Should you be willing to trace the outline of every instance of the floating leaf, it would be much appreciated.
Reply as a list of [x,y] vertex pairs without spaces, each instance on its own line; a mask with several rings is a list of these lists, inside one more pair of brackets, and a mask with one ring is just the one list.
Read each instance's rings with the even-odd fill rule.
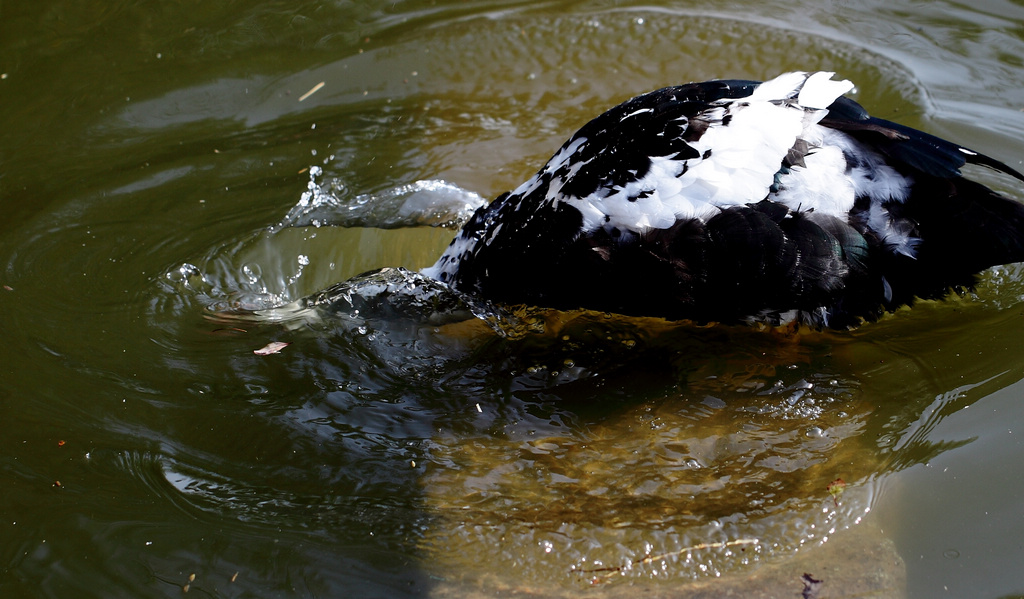
[[838,506],[838,499],[845,489],[846,483],[842,478],[837,478],[827,485],[826,489],[833,499],[834,503]]

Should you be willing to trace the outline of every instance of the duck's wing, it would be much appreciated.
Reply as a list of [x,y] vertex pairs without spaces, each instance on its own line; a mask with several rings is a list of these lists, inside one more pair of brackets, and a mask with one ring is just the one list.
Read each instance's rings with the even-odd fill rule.
[[[566,203],[582,213],[585,233],[602,228],[634,235],[652,229],[667,229],[682,219],[712,217],[719,209],[762,201],[773,189],[780,171],[790,160],[801,161],[812,142],[804,139],[818,128],[816,123],[827,114],[826,107],[853,86],[849,81],[831,81],[831,73],[791,73],[762,84],[740,80],[711,81],[666,88],[638,96],[597,117],[574,134],[535,176],[510,193],[509,202],[520,202],[525,210]],[[820,210],[835,203],[835,210],[848,210],[853,198],[834,201],[826,197],[822,203],[803,207]]]
[[[813,287],[825,295],[834,294],[847,267],[837,264],[836,253],[859,253],[863,240],[838,219],[853,206],[853,192],[843,187],[838,200],[827,178],[816,177],[821,193],[763,203],[770,194],[779,193],[780,176],[797,164],[816,163],[810,150],[819,135],[817,123],[835,99],[853,86],[848,81],[832,81],[830,73],[792,73],[763,84],[739,80],[712,81],[662,89],[636,97],[595,118],[573,135],[533,177],[477,212],[427,274],[464,290],[499,300],[560,307],[589,307],[619,312],[656,314],[703,319],[738,319],[781,306],[795,293],[809,295],[804,304],[814,307],[826,300],[804,291]],[[732,281],[742,282],[740,291],[727,304],[716,301]],[[845,168],[841,153],[833,151],[827,160],[829,168]],[[796,207],[815,216],[801,220],[786,218]],[[775,290],[759,295],[766,284]]]
[[1024,181],[1024,175],[1002,162],[976,151],[913,128],[883,119],[870,116],[863,107],[849,98],[841,97],[828,108],[828,115],[820,121],[820,125],[844,132],[868,145],[885,156],[891,163],[903,165],[925,175],[943,178],[961,177],[960,168],[967,164],[981,165]]
[[842,96],[853,84],[831,80],[831,73],[790,73],[764,83],[739,80],[712,81],[662,89],[636,97],[595,118],[573,135],[533,177],[477,212],[427,274],[462,290],[500,301],[563,308],[585,307],[616,312],[711,321],[776,320],[793,311],[804,321],[833,326],[849,325],[922,295],[937,296],[953,286],[970,284],[976,272],[994,264],[1024,260],[1024,207],[959,174],[964,163],[982,164],[1021,179],[1021,174],[994,159],[927,134],[868,115],[857,103]]

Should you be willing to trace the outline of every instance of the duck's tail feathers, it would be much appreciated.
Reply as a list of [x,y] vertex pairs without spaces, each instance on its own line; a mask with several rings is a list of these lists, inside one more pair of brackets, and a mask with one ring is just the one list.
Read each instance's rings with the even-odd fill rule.
[[955,193],[950,195],[943,194],[944,199],[915,216],[924,241],[919,258],[936,260],[937,267],[966,272],[978,272],[995,265],[1024,261],[1024,204],[1005,197],[974,181],[961,178],[947,182],[955,186]]
[[1024,182],[1024,174],[1002,162],[981,153],[918,130],[893,122],[869,116],[859,104],[842,96],[829,107],[829,114],[821,121],[822,125],[845,132],[880,152],[896,165],[902,165],[930,176],[945,178],[953,178],[961,176],[960,168],[967,164],[981,165],[1013,177]]

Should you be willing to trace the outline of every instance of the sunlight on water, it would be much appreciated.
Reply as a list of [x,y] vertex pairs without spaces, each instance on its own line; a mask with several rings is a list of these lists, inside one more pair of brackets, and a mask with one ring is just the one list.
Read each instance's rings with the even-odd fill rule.
[[[824,543],[828,537],[859,522],[871,508],[874,475],[881,463],[865,461],[860,437],[872,407],[858,395],[855,383],[826,378],[792,380],[788,367],[752,359],[750,366],[762,374],[731,380],[693,380],[684,390],[584,421],[582,416],[562,426],[513,420],[487,435],[436,438],[431,460],[421,484],[438,521],[425,542],[432,565],[449,577],[503,581],[503,573],[560,586],[599,584],[632,578],[674,580],[721,576],[767,560],[785,558],[803,547]],[[851,482],[838,500],[831,498],[827,487],[838,478]]]

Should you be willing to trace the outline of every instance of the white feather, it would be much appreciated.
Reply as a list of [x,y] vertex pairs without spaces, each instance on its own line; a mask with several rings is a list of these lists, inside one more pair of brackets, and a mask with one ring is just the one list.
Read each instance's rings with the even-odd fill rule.
[[817,72],[808,76],[800,89],[797,101],[802,107],[813,109],[826,109],[838,98],[854,88],[853,83],[848,80],[834,81],[830,80],[834,73],[830,72]]
[[792,210],[805,210],[812,209],[816,212],[844,218],[853,207],[856,197],[853,181],[846,174],[846,160],[841,150],[833,145],[815,149],[804,157],[805,166],[792,166],[789,173],[779,177],[780,189],[771,195],[769,199],[783,204]]
[[778,76],[773,79],[764,82],[757,86],[749,98],[750,102],[761,101],[780,101],[793,98],[803,84],[808,79],[808,74],[804,72],[790,72]]

